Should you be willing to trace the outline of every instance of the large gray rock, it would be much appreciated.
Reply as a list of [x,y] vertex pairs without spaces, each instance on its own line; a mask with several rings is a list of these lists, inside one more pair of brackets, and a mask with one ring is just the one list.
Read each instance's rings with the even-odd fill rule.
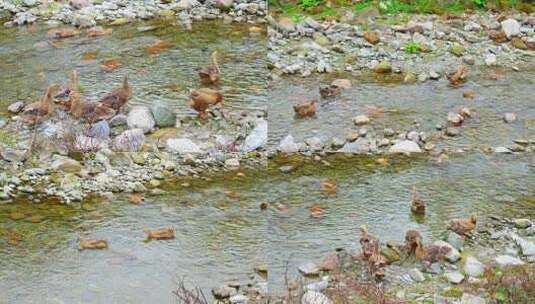
[[65,157],[59,157],[51,163],[50,167],[54,170],[62,171],[68,173],[76,173],[82,170],[82,165],[77,161],[73,159]]
[[457,271],[453,271],[455,272],[449,272],[445,274],[445,276],[450,283],[456,284],[460,284],[464,279],[464,275],[461,273]]
[[141,148],[145,140],[144,131],[141,129],[131,129],[125,131],[115,138],[113,142],[114,147],[116,151],[126,152],[130,152],[137,151]]
[[189,139],[185,138],[171,138],[173,139],[168,139],[166,143],[166,147],[167,151],[174,153],[183,154],[194,154],[203,153],[203,151],[199,146]]
[[16,102],[9,105],[7,109],[10,112],[14,114],[16,114],[20,112],[24,109],[24,103],[19,101],[20,102]]
[[338,150],[338,152],[349,153],[353,153],[357,154],[362,153],[367,153],[371,151],[371,144],[369,140],[365,138],[359,138],[355,141],[346,143],[342,148]]
[[502,29],[505,33],[508,39],[510,39],[515,36],[518,36],[520,33],[520,24],[514,19],[510,18],[501,22],[502,28]]
[[463,293],[462,297],[461,298],[461,304],[486,304],[486,300],[483,298],[478,296],[472,295],[468,293]]
[[408,140],[404,140],[399,142],[398,142],[391,147],[390,146],[389,152],[392,153],[421,153],[422,151],[418,144],[415,142]]
[[319,292],[311,291],[307,291],[303,296],[301,300],[301,304],[333,304],[333,302],[325,295]]
[[518,247],[520,247],[522,255],[525,256],[535,256],[535,243],[531,241],[525,239],[521,237],[514,233],[509,234],[509,238],[513,240]]
[[474,257],[469,255],[466,259],[464,267],[464,272],[469,276],[474,277],[478,277],[482,275],[484,273],[485,269],[485,265],[478,260]]
[[318,275],[320,269],[319,268],[315,263],[311,262],[306,262],[298,266],[298,269],[300,273],[306,276]]
[[127,114],[127,124],[130,129],[142,129],[144,133],[148,133],[154,128],[156,123],[153,116],[151,111],[148,107],[142,106],[136,106]]
[[158,102],[150,106],[150,108],[156,124],[159,127],[174,127],[176,124],[176,115],[173,109],[166,105],[160,102]]
[[255,128],[251,132],[246,138],[244,143],[242,144],[241,149],[242,152],[250,152],[256,150],[265,146],[267,142],[268,134],[268,125],[267,121],[263,119],[259,119],[256,124]]

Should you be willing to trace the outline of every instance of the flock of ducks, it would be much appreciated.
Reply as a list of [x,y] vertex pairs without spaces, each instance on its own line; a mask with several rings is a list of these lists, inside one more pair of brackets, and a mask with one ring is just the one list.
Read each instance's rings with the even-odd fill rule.
[[[48,86],[45,93],[41,99],[37,102],[27,105],[20,117],[21,121],[29,125],[35,125],[44,121],[54,112],[56,100],[59,100],[59,107],[70,114],[77,119],[90,123],[94,123],[103,120],[107,120],[111,118],[122,111],[132,95],[132,88],[128,81],[128,76],[125,75],[121,86],[114,89],[101,98],[99,101],[85,101],[78,89],[78,72],[75,70],[71,72],[69,83],[65,86],[54,84]],[[199,117],[202,121],[207,118],[208,109],[212,106],[223,102],[223,94],[216,90],[205,87],[191,90],[189,95],[191,108],[198,112]],[[220,81],[221,77],[221,72],[216,58],[217,54],[215,51],[212,55],[213,64],[201,70],[198,72],[202,85],[214,84]]]

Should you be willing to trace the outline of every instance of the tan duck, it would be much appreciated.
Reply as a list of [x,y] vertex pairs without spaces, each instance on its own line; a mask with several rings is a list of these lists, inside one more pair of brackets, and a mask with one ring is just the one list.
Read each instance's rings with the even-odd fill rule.
[[322,185],[323,191],[329,194],[335,194],[337,191],[337,186],[335,182],[328,179],[324,181],[323,181]]
[[198,72],[200,79],[202,84],[212,84],[217,82],[221,79],[220,78],[221,71],[217,62],[217,50],[212,53],[212,63],[209,67],[204,68]]
[[477,223],[477,219],[475,215],[471,215],[470,218],[466,219],[455,219],[450,221],[448,225],[448,229],[458,234],[463,236],[469,233],[475,229]]
[[424,215],[426,210],[426,204],[418,195],[416,189],[414,185],[413,190],[411,202],[411,209],[412,213],[420,215]]
[[405,237],[405,242],[409,255],[414,254],[417,260],[431,263],[440,261],[444,259],[451,249],[446,246],[441,246],[431,245],[423,247],[422,238],[419,232],[415,230],[408,230]]
[[72,101],[71,98],[71,92],[79,90],[78,89],[78,77],[77,72],[78,71],[74,70],[71,73],[69,78],[70,78],[69,82],[66,87],[64,87],[61,93],[55,96],[56,99],[59,99],[59,106],[65,111],[70,111]]
[[313,100],[309,102],[306,102],[296,105],[293,106],[296,116],[301,117],[310,117],[315,115],[317,107],[317,100]]
[[121,87],[115,89],[111,92],[104,96],[100,101],[102,103],[109,108],[113,109],[118,113],[125,106],[132,94],[132,89],[128,82],[128,77],[126,74],[123,79],[123,82]]
[[461,66],[454,72],[446,75],[448,80],[452,86],[457,86],[465,82],[469,72],[467,67],[463,66]]
[[92,249],[92,250],[97,249],[107,249],[108,247],[108,243],[106,240],[86,239],[81,238],[79,242],[79,250]]
[[30,124],[36,124],[41,122],[49,116],[53,112],[54,106],[54,96],[61,90],[61,86],[57,84],[53,84],[48,87],[44,95],[39,102],[32,103],[26,106],[24,111],[20,116],[23,122]]
[[153,230],[145,229],[144,232],[145,232],[147,236],[147,240],[153,240],[151,239],[160,240],[165,240],[174,239],[175,237],[175,229],[173,228],[160,228],[162,229]]
[[378,239],[373,236],[369,234],[368,230],[366,225],[361,225],[360,228],[360,237],[359,242],[360,242],[364,258],[368,260],[372,255],[375,249],[374,248],[378,246]]
[[202,88],[195,90],[190,91],[190,106],[199,113],[199,117],[203,120],[207,118],[207,111],[209,107],[223,102],[223,95],[219,91],[207,88]]

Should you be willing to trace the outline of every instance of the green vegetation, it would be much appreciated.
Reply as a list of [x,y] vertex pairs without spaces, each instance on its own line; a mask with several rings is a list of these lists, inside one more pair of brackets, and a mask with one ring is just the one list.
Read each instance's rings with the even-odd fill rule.
[[286,1],[282,4],[277,0],[269,0],[270,10],[291,18],[295,21],[302,21],[305,16],[311,16],[315,18],[322,19],[341,16],[341,10],[352,10],[358,14],[368,9],[375,10],[379,13],[386,15],[415,14],[454,14],[461,13],[465,11],[484,10],[505,10],[514,9],[528,13],[534,11],[535,7],[535,2],[528,0],[364,0],[354,3],[348,0],[334,0],[328,2],[324,0],[308,0]]
[[405,52],[410,54],[414,54],[418,53],[422,50],[421,46],[417,43],[413,42],[408,42],[404,47]]

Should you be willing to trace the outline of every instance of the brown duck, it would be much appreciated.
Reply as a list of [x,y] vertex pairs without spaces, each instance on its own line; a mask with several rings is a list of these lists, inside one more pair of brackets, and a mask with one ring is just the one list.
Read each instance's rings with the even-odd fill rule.
[[309,102],[306,102],[296,105],[293,106],[296,116],[301,117],[310,117],[315,115],[317,107],[317,100],[313,100]]
[[79,244],[79,250],[92,249],[107,249],[108,247],[108,242],[105,240],[85,239],[81,238]]
[[458,234],[463,236],[469,233],[476,228],[477,220],[476,216],[471,214],[470,218],[466,219],[455,219],[450,221],[448,227],[448,229]]
[[77,72],[73,70],[71,77],[71,82],[68,89],[69,91],[69,110],[72,115],[76,118],[85,120],[91,123],[112,118],[116,113],[116,111],[102,103],[98,102],[90,102],[82,101],[80,93],[75,89],[78,87],[77,76]]
[[24,111],[21,115],[22,121],[28,124],[36,124],[41,122],[49,116],[53,112],[54,104],[53,100],[55,95],[61,90],[61,86],[57,84],[53,84],[48,87],[44,95],[39,102],[32,103],[26,106]]
[[200,79],[202,84],[212,84],[217,82],[221,79],[220,78],[221,71],[217,62],[217,51],[214,51],[211,56],[212,58],[212,63],[209,67],[204,68],[198,72]]
[[428,262],[431,263],[440,261],[444,259],[451,249],[449,247],[432,245],[424,247],[422,243],[422,238],[419,232],[415,230],[408,230],[405,237],[405,243],[407,250],[410,255],[414,254],[417,260]]
[[100,101],[102,103],[109,108],[111,108],[117,112],[121,112],[120,111],[128,101],[132,93],[132,89],[128,82],[128,77],[126,74],[123,79],[123,82],[121,87],[115,89],[111,92],[104,96]]
[[336,85],[330,84],[332,85],[324,86],[320,87],[319,90],[321,97],[324,98],[332,97],[340,95],[343,89],[342,87]]
[[147,236],[147,240],[153,240],[151,239],[160,240],[165,240],[174,239],[175,237],[175,229],[171,228],[163,228],[161,229],[153,230],[145,229],[144,232],[145,232]]
[[421,215],[425,214],[426,208],[426,204],[418,195],[416,191],[416,187],[414,185],[413,190],[411,202],[411,209],[412,213]]
[[212,89],[206,88],[202,88],[195,90],[190,91],[190,106],[199,113],[199,117],[203,120],[207,118],[207,111],[209,107],[217,104],[223,102],[223,95],[218,91]]
[[452,86],[458,86],[463,83],[465,82],[469,72],[467,67],[463,66],[461,66],[454,72],[446,75],[447,78]]

